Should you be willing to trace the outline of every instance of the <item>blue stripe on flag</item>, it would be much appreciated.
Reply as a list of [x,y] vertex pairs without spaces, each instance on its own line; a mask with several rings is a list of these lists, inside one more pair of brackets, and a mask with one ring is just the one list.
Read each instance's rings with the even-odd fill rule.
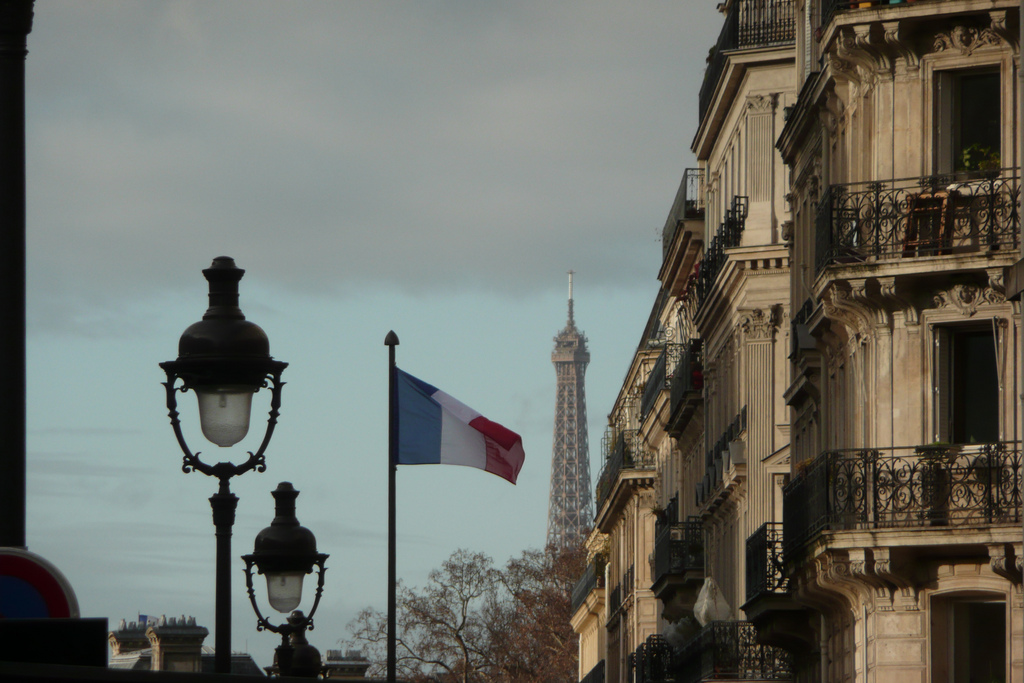
[[441,406],[430,396],[437,392],[436,388],[396,368],[398,432],[398,443],[397,464],[439,464],[441,453],[441,431],[442,427]]

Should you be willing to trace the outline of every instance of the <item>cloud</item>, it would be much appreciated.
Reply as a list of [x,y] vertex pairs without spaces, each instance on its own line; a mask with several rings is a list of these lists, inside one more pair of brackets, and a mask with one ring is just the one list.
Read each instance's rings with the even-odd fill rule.
[[55,1],[38,6],[28,65],[29,245],[32,306],[56,316],[81,308],[116,308],[126,300],[179,286],[185,274],[223,251],[282,285],[302,292],[388,286],[419,294],[479,288],[501,295],[542,288],[542,273],[564,270],[567,261],[612,285],[649,277],[658,254],[655,236],[683,169],[677,122],[683,97],[678,68],[686,30],[697,34],[675,3],[645,3],[641,9],[619,3],[511,3],[507,5],[309,2],[284,6],[266,2],[93,3],[87,8]]

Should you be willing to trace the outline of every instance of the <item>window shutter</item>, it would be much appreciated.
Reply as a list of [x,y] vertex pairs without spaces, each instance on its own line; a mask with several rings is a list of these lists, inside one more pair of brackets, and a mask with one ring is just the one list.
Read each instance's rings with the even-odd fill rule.
[[933,366],[933,389],[934,423],[933,435],[935,441],[951,441],[951,422],[950,399],[952,390],[951,355],[952,336],[949,330],[935,326],[933,335],[934,343]]
[[953,173],[954,121],[954,111],[955,107],[954,94],[954,76],[951,72],[937,73],[936,82],[936,99],[933,119],[934,123],[934,152],[933,167],[937,173]]

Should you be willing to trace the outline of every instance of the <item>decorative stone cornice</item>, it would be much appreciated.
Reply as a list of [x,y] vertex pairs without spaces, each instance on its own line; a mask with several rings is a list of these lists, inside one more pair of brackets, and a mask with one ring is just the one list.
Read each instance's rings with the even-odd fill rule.
[[757,114],[769,113],[775,110],[778,98],[778,93],[771,93],[766,95],[751,95],[746,98],[746,108],[750,113]]
[[989,12],[990,22],[990,30],[1003,40],[1006,44],[1016,47],[1019,40],[1018,34],[1014,31],[1010,30],[1007,25],[1007,14],[1006,10],[993,10]]
[[847,330],[847,337],[851,339],[866,340],[871,334],[871,316],[867,309],[851,295],[851,290],[838,287],[833,284],[827,288],[820,298],[824,314],[828,319],[837,323]]
[[863,592],[864,585],[859,582],[852,572],[850,560],[833,552],[826,552],[814,559],[815,571],[815,582],[819,588],[838,597],[850,608],[857,608],[863,603],[865,596]]
[[[822,125],[831,139],[835,139],[845,116],[845,106],[832,87],[825,94],[822,102],[823,106],[819,110],[819,114]],[[851,64],[836,57],[828,56],[833,73],[841,74],[846,73],[851,79],[855,74],[855,70]],[[820,176],[820,163],[816,175]]]
[[896,279],[894,276],[877,278],[880,293],[882,298],[888,306],[891,312],[899,312],[903,314],[906,325],[916,326],[920,324],[920,312],[918,308],[914,303],[897,292]]
[[792,243],[794,223],[792,220],[784,220],[780,226],[780,236],[783,241],[788,244]]
[[777,328],[777,308],[773,307],[769,309],[756,309],[750,312],[741,319],[740,326],[747,341],[762,341],[774,339],[775,332]]
[[999,543],[997,544],[989,544],[988,548],[990,563],[993,572],[1015,584],[1020,584],[1022,579],[1019,563],[1019,552],[1015,556],[1007,552],[1007,545]]
[[990,287],[997,292],[1005,296],[1005,269],[1000,267],[986,269],[986,273]]
[[835,52],[829,52],[825,54],[825,58],[828,63],[830,72],[835,76],[841,77],[847,80],[855,80],[858,76],[856,66],[854,63]]
[[865,589],[870,591],[874,599],[874,606],[881,611],[892,611],[892,594],[890,586],[882,577],[875,573],[874,568],[875,563],[866,548],[851,548],[849,551],[851,576],[858,579],[865,584]]
[[977,49],[988,46],[997,47],[1003,46],[1006,42],[997,31],[990,28],[984,28],[980,29],[958,25],[947,31],[936,34],[932,48],[933,52],[940,52],[948,50],[958,50],[963,56],[969,56]]
[[894,60],[895,63],[904,63],[909,70],[917,70],[920,66],[921,55],[915,50],[913,44],[906,35],[906,24],[899,21],[882,22],[884,40],[889,50],[903,61]]
[[873,563],[873,573],[896,588],[892,596],[894,606],[902,610],[917,611],[921,608],[919,590],[911,578],[905,576],[892,565],[889,548],[876,547],[872,549]]
[[963,316],[972,317],[977,311],[979,306],[990,304],[1002,304],[1005,300],[1005,296],[991,287],[986,287],[970,284],[957,284],[947,289],[937,292],[933,298],[933,304],[935,308],[955,307]]

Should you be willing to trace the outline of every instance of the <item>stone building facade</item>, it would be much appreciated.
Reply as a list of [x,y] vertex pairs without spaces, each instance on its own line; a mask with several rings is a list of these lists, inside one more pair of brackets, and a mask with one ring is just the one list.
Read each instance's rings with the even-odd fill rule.
[[700,122],[692,143],[700,168],[687,170],[664,227],[660,291],[612,413],[589,570],[574,594],[574,627],[581,636],[580,680],[693,683],[714,678],[832,683],[1024,683],[1024,607],[1022,603],[1020,302],[1008,301],[1004,272],[1020,258],[1018,129],[1019,3],[1015,0],[731,0],[722,4],[723,29],[709,59],[699,100]]
[[[123,618],[117,629],[109,632],[108,641],[110,649],[109,668],[116,669],[197,673],[213,673],[215,661],[214,649],[203,645],[209,629],[197,624],[195,617],[140,617],[139,621],[126,622]],[[231,674],[264,675],[248,653],[231,653]]]

